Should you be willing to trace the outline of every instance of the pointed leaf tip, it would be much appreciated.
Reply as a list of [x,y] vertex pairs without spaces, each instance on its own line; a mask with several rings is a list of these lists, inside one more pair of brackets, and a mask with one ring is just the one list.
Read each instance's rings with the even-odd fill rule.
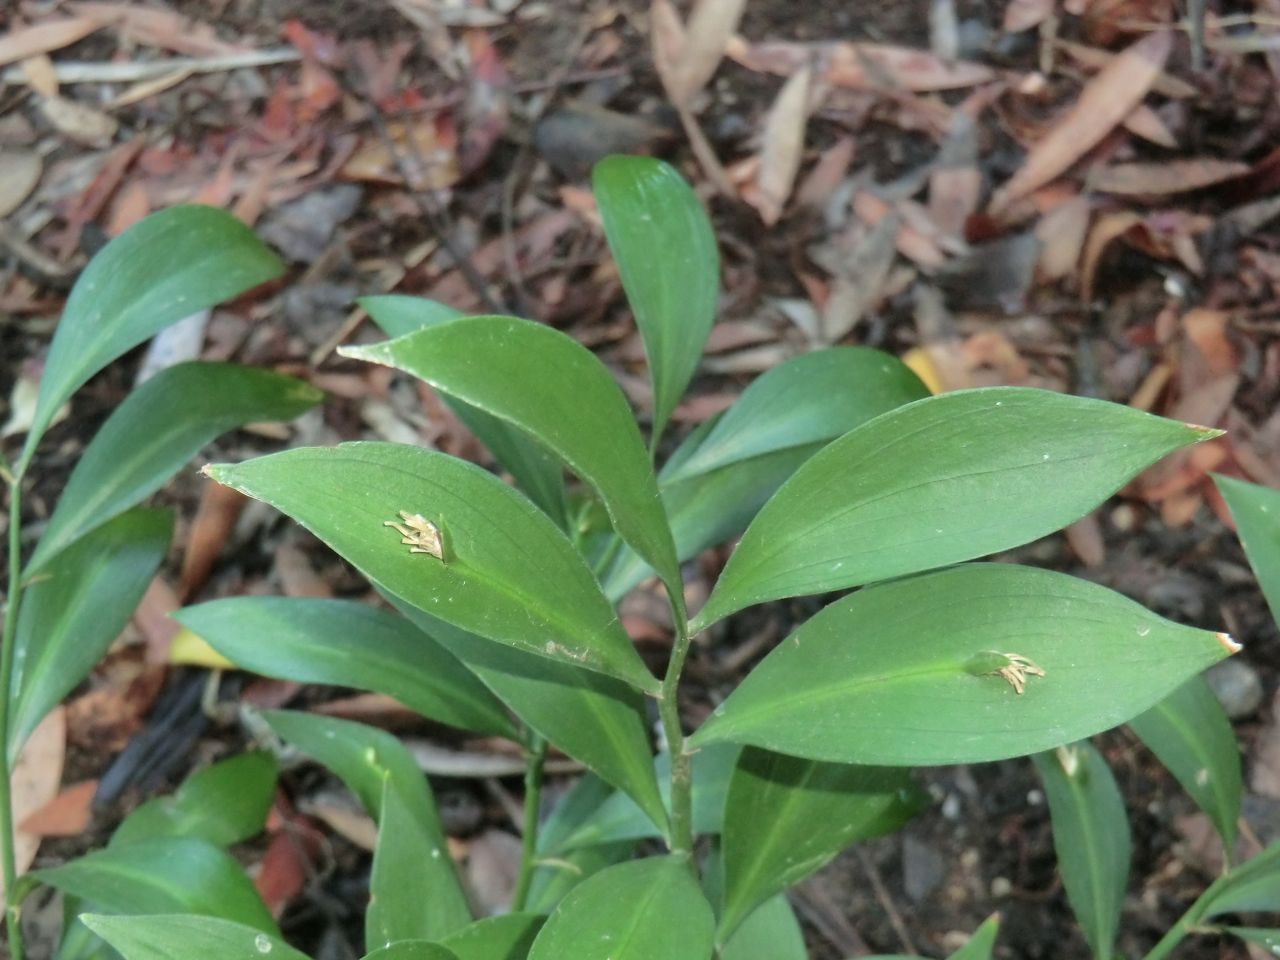
[[1239,652],[1243,649],[1243,645],[1234,639],[1229,633],[1219,631],[1216,635],[1217,640],[1227,651],[1229,655],[1233,655]]

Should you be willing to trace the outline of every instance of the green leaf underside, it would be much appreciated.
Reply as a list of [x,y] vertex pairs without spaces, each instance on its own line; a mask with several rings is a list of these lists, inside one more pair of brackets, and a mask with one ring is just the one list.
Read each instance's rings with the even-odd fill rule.
[[1084,741],[1034,756],[1049,803],[1058,868],[1070,903],[1096,960],[1111,960],[1125,894],[1131,851],[1128,817],[1118,786],[1104,759],[1092,745]]
[[714,916],[686,861],[677,857],[652,857],[607,867],[574,888],[550,916],[535,940],[527,960],[669,960],[708,960],[713,950]]
[[742,923],[720,951],[720,960],[808,960],[809,955],[801,926],[785,896],[777,895],[756,908]]
[[1130,721],[1130,726],[1208,816],[1222,838],[1228,862],[1234,854],[1242,796],[1242,773],[1239,753],[1233,729],[1221,705],[1205,681],[1196,676],[1144,713]]
[[[1124,723],[1236,648],[1226,636],[1171,623],[1106,588],[1051,571],[997,564],[971,564],[864,589],[828,606],[777,646],[690,739],[694,746],[723,741],[747,743],[796,756],[839,762],[901,766],[979,762],[1038,752]],[[971,668],[975,658],[1021,656],[1046,672],[1046,677],[1027,676],[1023,695],[1000,674]]]
[[786,597],[828,592],[948,565],[1016,546],[1057,530],[1093,509],[1141,470],[1172,451],[1215,434],[1114,404],[1027,388],[1002,387],[959,391],[917,401],[882,415],[829,444],[799,469],[761,510],[744,535],[691,629],[697,631],[746,606]]
[[280,936],[274,921],[243,869],[223,851],[204,841],[190,838],[156,838],[95,851],[56,867],[31,873],[32,879],[94,904],[98,909],[116,913],[139,914],[158,913],[197,914],[233,921],[272,936]]
[[370,900],[366,915],[366,950],[371,951],[401,940],[436,940],[466,927],[472,918],[456,879],[443,834],[424,829],[422,818],[411,812],[398,785],[392,783],[389,774],[384,780],[377,839],[370,876]]
[[475,676],[451,654],[402,617],[352,601],[274,597],[235,597],[187,607],[173,616],[238,666],[266,676],[305,683],[317,683],[359,688],[388,695],[426,717],[460,729],[518,739],[518,733],[501,704]]
[[743,461],[790,448],[829,442],[879,415],[930,395],[928,389],[904,363],[881,351],[857,347],[834,347],[790,358],[756,378],[718,421],[694,453],[663,478],[672,483]]
[[250,422],[292,420],[322,400],[322,393],[304,382],[262,370],[233,364],[190,362],[165,369],[133,391],[108,418],[79,459],[27,567],[28,574],[39,569],[69,544],[150,495],[218,435]]
[[518,427],[550,449],[598,491],[619,535],[658,571],[678,598],[681,594],[681,580],[675,550],[649,458],[624,394],[599,360],[581,344],[553,328],[527,320],[496,316],[467,318],[425,329],[392,341],[342,351],[344,355],[388,365],[417,376],[435,388]]
[[[563,533],[529,501],[483,469],[443,454],[396,444],[364,442],[329,448],[302,448],[207,470],[215,479],[278,508],[318,536],[376,584],[438,618],[470,632],[547,658],[613,675],[645,691],[656,692],[659,682],[648,672],[594,578]],[[398,520],[400,512],[421,516],[444,532],[449,547],[444,561],[401,544],[401,535],[384,523]]]
[[1219,932],[1229,934],[1268,951],[1273,955],[1280,955],[1280,929],[1253,928],[1232,926],[1217,928]]
[[1273,843],[1261,853],[1236,867],[1229,873],[1215,881],[1192,909],[1191,921],[1233,913],[1264,912],[1280,912],[1280,844]]
[[262,830],[275,793],[277,772],[275,760],[268,752],[254,751],[219,762],[190,776],[173,794],[148,800],[129,814],[112,835],[110,842],[112,847],[160,836],[195,837],[220,847],[226,847],[254,836]]
[[649,157],[611,156],[597,163],[593,171],[593,190],[607,239],[644,345],[654,394],[653,435],[655,444],[695,371],[715,317],[719,280],[719,258],[714,235],[706,214],[692,190],[671,166]]
[[10,757],[14,755],[41,719],[86,677],[124,628],[168,550],[173,521],[170,511],[136,508],[117,517],[77,541],[27,587],[19,613],[14,645],[14,668],[10,704]]
[[546,918],[538,913],[518,912],[478,920],[440,940],[440,945],[450,949],[458,960],[524,960],[538,932]]
[[1238,534],[1274,618],[1280,621],[1280,491],[1222,476],[1214,476],[1215,483],[1226,501],[1236,525]]
[[911,782],[909,769],[813,762],[749,747],[743,750],[729,785],[722,835],[724,866],[724,901],[717,938],[722,944],[759,905],[818,870],[850,844],[894,831],[927,804],[927,797]]
[[[561,464],[555,457],[516,427],[480,409],[444,393],[441,398],[473,435],[485,445],[501,465],[510,472],[520,487],[561,527],[565,525],[565,498]],[[388,337],[395,339],[422,329],[461,318],[463,313],[438,302],[418,297],[391,294],[361,298],[358,302]]]
[[571,757],[583,763],[609,783],[631,796],[665,835],[667,820],[653,766],[649,736],[646,725],[644,697],[631,687],[613,678],[482,639],[427,615],[392,595],[390,601],[424,632],[461,661],[529,727]]
[[113,947],[127,960],[191,960],[196,957],[223,960],[261,960],[265,955],[274,960],[310,960],[305,955],[293,949],[277,936],[271,936],[250,926],[212,917],[184,914],[161,914],[157,915],[125,916],[84,915],[84,924]]
[[283,265],[240,220],[221,210],[204,206],[178,206],[155,213],[129,228],[94,257],[76,282],[54,335],[41,379],[34,421],[21,459],[25,463],[58,409],[82,384],[117,357],[174,322],[233,297],[283,273]]

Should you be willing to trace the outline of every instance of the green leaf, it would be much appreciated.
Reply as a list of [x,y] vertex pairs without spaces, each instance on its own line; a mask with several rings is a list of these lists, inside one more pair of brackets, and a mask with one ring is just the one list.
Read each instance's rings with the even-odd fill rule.
[[1233,869],[1230,873],[1218,878],[1188,912],[1187,923],[1193,924],[1202,918],[1212,917],[1228,913],[1265,912],[1280,912],[1280,844],[1271,844],[1261,853]]
[[636,844],[629,841],[578,849],[551,856],[549,851],[562,849],[565,840],[593,815],[597,807],[612,795],[612,787],[593,773],[587,773],[578,780],[554,807],[537,833],[538,855],[535,861],[537,865],[530,888],[527,909],[539,913],[548,913],[578,884],[603,869],[631,858]]
[[808,960],[809,956],[801,927],[785,895],[780,894],[767,900],[748,915],[720,951],[720,960]]
[[494,316],[468,318],[435,326],[392,341],[340,351],[343,355],[382,364],[411,373],[439,390],[518,427],[550,449],[599,493],[619,535],[659,572],[679,604],[683,589],[675,550],[649,458],[625,396],[601,362],[581,344],[553,328],[527,320]]
[[999,929],[1000,919],[999,914],[993,914],[976,930],[965,945],[950,955],[949,960],[991,960]]
[[215,437],[248,422],[293,419],[322,400],[323,393],[300,380],[236,364],[191,362],[168,367],[133,391],[106,421],[85,450],[72,473],[26,570],[28,574],[42,567],[68,545],[153,493]]
[[167,837],[145,840],[95,851],[61,865],[27,875],[34,880],[90,902],[99,909],[115,913],[141,914],[154,913],[197,914],[232,921],[276,937],[280,934],[264,903],[241,867],[222,850],[200,839]]
[[790,358],[753,381],[720,419],[694,453],[663,479],[674,482],[777,451],[827,442],[888,411],[930,395],[928,389],[904,363],[881,351],[857,347],[834,347]]
[[[501,465],[510,471],[519,486],[563,529],[566,523],[564,482],[561,463],[544,448],[506,421],[445,393],[442,399],[473,435],[487,447]],[[402,295],[383,295],[360,298],[358,302],[389,338],[399,338],[419,330],[463,317],[462,312],[428,299]]]
[[451,950],[458,960],[525,960],[533,941],[546,918],[538,914],[517,912],[478,920],[440,940],[441,945]]
[[363,960],[457,960],[455,953],[440,945],[426,941],[417,940],[397,942],[375,950],[367,954]]
[[1146,712],[1130,721],[1130,726],[1208,816],[1222,838],[1228,863],[1234,854],[1242,793],[1242,774],[1239,753],[1233,729],[1221,705],[1205,681],[1196,676]]
[[192,775],[171,795],[150,799],[130,813],[111,836],[111,847],[164,836],[198,838],[219,847],[227,847],[261,833],[274,796],[277,777],[276,763],[272,755],[262,750],[236,756],[212,765]]
[[607,239],[644,345],[654,394],[653,443],[657,441],[696,370],[715,316],[719,282],[719,256],[709,219],[690,187],[672,167],[656,159],[634,156],[610,156],[597,163],[593,171],[593,190]]
[[401,616],[351,601],[272,597],[235,597],[185,608],[172,615],[239,667],[267,676],[295,681],[352,687],[387,694],[423,716],[460,729],[518,739],[519,735],[502,706],[476,677],[452,655]]
[[[836,762],[905,766],[989,761],[1045,750],[1129,721],[1206,667],[1239,648],[1227,636],[1171,623],[1104,587],[1051,571],[1000,564],[972,564],[863,589],[826,607],[777,646],[712,715],[689,741],[696,747],[723,741],[747,743],[792,755]],[[1021,671],[1025,692],[1019,696],[1013,683]]]
[[14,649],[14,671],[8,708],[10,728],[9,756],[13,757],[40,720],[87,676],[128,622],[168,550],[172,529],[172,514],[166,510],[135,508],[104,524],[69,547],[27,586],[19,612]]
[[723,944],[746,918],[765,901],[813,873],[853,843],[896,830],[927,803],[905,768],[873,767],[813,762],[753,748],[743,750],[729,785],[721,839],[724,862],[724,901],[717,939]]
[[[692,805],[694,834],[716,834],[720,832],[729,781],[740,749],[733,744],[718,744],[699,751],[692,758]],[[606,800],[557,846],[544,848],[549,852],[558,853],[584,846],[660,837],[660,833],[650,819],[628,795],[616,793]],[[663,752],[654,759],[654,767],[664,804],[670,812],[670,755]]]
[[1052,532],[1086,514],[1144,468],[1173,451],[1218,433],[1160,418],[1124,406],[1027,388],[1006,387],[960,391],[920,400],[884,414],[832,442],[800,468],[757,515],[728,562],[707,603],[690,628],[696,632],[746,606],[792,596],[823,593],[948,565],[1010,548]]
[[676,856],[639,859],[607,868],[581,883],[563,899],[536,938],[527,960],[677,960],[708,960],[713,950],[714,915],[686,860]]
[[1261,948],[1273,956],[1280,955],[1280,929],[1249,928],[1243,927],[1228,926],[1217,928],[1217,932],[1229,934]]
[[1105,760],[1090,743],[1083,741],[1032,757],[1043,781],[1049,806],[1059,871],[1071,905],[1096,960],[1111,960],[1123,902],[1131,855],[1128,818],[1118,786]]
[[253,927],[208,916],[176,914],[141,916],[108,916],[86,914],[82,919],[87,926],[122,954],[126,960],[191,960],[196,957],[220,960],[260,960],[267,954],[274,960],[310,960],[305,955],[293,949],[276,936],[270,936]]
[[178,206],[150,215],[114,239],[94,257],[75,283],[53,338],[40,382],[36,410],[19,465],[24,468],[54,415],[79,387],[107,364],[168,325],[235,296],[283,273],[283,265],[242,222],[223,210],[202,206]]
[[529,727],[574,759],[579,760],[612,785],[632,796],[653,822],[666,829],[666,814],[655,778],[643,697],[629,686],[609,677],[487,641],[431,617],[393,597],[392,602],[415,624],[468,667],[471,671]]
[[[660,685],[645,667],[589,570],[561,531],[524,497],[481,468],[433,451],[387,443],[347,443],[334,448],[295,449],[233,465],[212,466],[206,470],[215,479],[280,509],[317,535],[376,584],[436,617],[475,634],[560,662],[611,674],[645,691],[656,692]],[[402,545],[400,533],[386,524],[401,521],[401,514],[424,519],[442,533],[444,560]]]
[[[399,788],[388,776],[384,781],[378,835],[370,877],[370,900],[366,916],[366,950],[372,951],[400,940],[436,940],[466,926],[472,918],[456,881],[445,840],[441,833],[424,829],[422,818],[410,812]],[[447,871],[443,890],[438,885],[443,871]]]
[[1214,481],[1226,501],[1236,525],[1238,535],[1274,618],[1280,621],[1280,491],[1215,474]]

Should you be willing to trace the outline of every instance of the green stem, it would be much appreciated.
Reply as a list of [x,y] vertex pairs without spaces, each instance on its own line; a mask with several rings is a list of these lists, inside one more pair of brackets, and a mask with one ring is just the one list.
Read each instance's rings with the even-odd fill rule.
[[19,465],[10,482],[10,501],[8,534],[9,564],[3,631],[0,637],[0,875],[3,879],[5,894],[5,917],[12,960],[23,960],[23,947],[20,920],[20,903],[13,900],[17,876],[14,845],[14,821],[11,790],[11,759],[9,755],[9,696],[12,684],[13,656],[19,603],[21,598],[21,557],[20,553],[21,483],[23,466]]
[[676,635],[671,656],[659,696],[659,713],[671,759],[671,834],[669,846],[673,854],[692,856],[692,790],[691,754],[686,749],[679,713],[678,694],[679,682],[691,641],[687,624],[673,604],[673,610],[676,614]]
[[532,734],[526,761],[524,781],[524,808],[521,861],[515,889],[513,894],[511,908],[513,912],[523,910],[526,906],[535,867],[538,828],[544,765],[547,749],[547,741],[536,734]]
[[1161,939],[1145,956],[1142,960],[1162,960],[1175,949],[1186,936],[1196,928],[1202,919],[1206,908],[1226,878],[1224,875],[1213,882],[1186,911]]

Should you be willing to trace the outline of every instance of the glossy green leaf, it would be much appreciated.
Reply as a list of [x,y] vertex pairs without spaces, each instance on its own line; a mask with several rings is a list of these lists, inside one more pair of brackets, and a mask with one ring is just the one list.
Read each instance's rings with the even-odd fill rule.
[[108,418],[79,459],[26,569],[28,573],[38,570],[74,541],[152,494],[216,436],[249,422],[293,419],[322,400],[322,392],[301,381],[262,370],[228,363],[191,362],[168,367],[133,391]]
[[905,766],[987,761],[1036,752],[1091,735],[1132,719],[1209,665],[1239,649],[1227,636],[1171,623],[1104,587],[1051,571],[1000,564],[971,564],[863,589],[828,606],[779,644],[693,735],[692,745],[738,741],[797,756],[836,762]]
[[717,940],[724,942],[760,904],[821,868],[850,844],[895,830],[926,805],[927,797],[914,785],[906,768],[872,767],[813,762],[749,747],[743,750],[729,785],[721,840],[724,862],[724,902]]
[[888,410],[930,396],[927,388],[903,362],[881,351],[857,347],[835,347],[793,357],[758,377],[723,415],[694,453],[665,479],[673,482],[776,451],[831,441]]
[[478,920],[440,940],[440,944],[452,951],[458,960],[525,960],[533,941],[546,918],[538,913],[517,912]]
[[54,415],[82,384],[117,357],[172,323],[235,296],[283,273],[283,265],[241,221],[225,211],[205,206],[177,206],[149,215],[113,240],[93,258],[74,285],[53,338],[40,383],[36,409],[21,462],[24,467]]
[[1267,912],[1280,912],[1280,844],[1272,844],[1256,856],[1234,868],[1230,873],[1218,878],[1188,912],[1187,923],[1191,925],[1204,918],[1230,913]]
[[138,916],[85,915],[82,922],[129,960],[259,960],[268,955],[274,960],[310,960],[305,955],[293,949],[277,936],[271,936],[253,927],[213,917],[183,914],[161,914]]
[[1120,792],[1110,769],[1098,751],[1085,740],[1034,756],[1048,799],[1059,872],[1071,905],[1096,960],[1112,960],[1131,858],[1131,846],[1128,818]]
[[198,838],[219,847],[226,847],[257,835],[262,830],[275,793],[277,770],[273,755],[263,751],[253,751],[218,762],[190,776],[173,794],[148,800],[128,815],[112,835],[110,842],[111,847],[164,836]]
[[340,351],[345,355],[408,371],[441,391],[517,426],[550,449],[598,492],[619,535],[656,569],[678,598],[683,592],[675,550],[648,454],[624,394],[602,363],[588,349],[554,328],[528,320],[495,316],[467,318],[439,325],[391,341]]
[[1246,942],[1257,946],[1273,956],[1280,956],[1280,929],[1251,928],[1231,926],[1216,928],[1218,932],[1232,935]]
[[386,694],[426,717],[460,729],[518,739],[518,733],[501,704],[464,664],[403,617],[359,603],[339,600],[273,597],[235,597],[184,608],[172,616],[241,668],[272,677],[299,682],[346,686]]
[[1085,515],[1145,467],[1173,451],[1218,433],[1160,418],[1124,406],[1026,388],[1001,387],[953,392],[908,404],[868,422],[826,446],[793,475],[757,515],[740,542],[692,628],[697,631],[746,606],[792,596],[823,593],[952,564],[1016,546],[1049,533]]
[[[482,469],[443,454],[403,445],[365,442],[344,444],[334,448],[302,448],[207,470],[216,480],[275,506],[321,538],[378,585],[437,618],[478,635],[560,662],[608,673],[651,693],[661,686],[644,665],[592,575],[563,533],[524,497]],[[399,521],[401,514],[422,518],[441,532],[445,543],[443,560],[401,544],[401,534],[386,524]]]
[[367,954],[363,960],[457,960],[454,953],[441,945],[426,941],[417,940],[397,942],[375,950]]
[[[719,834],[721,827],[728,784],[740,749],[733,744],[718,744],[699,751],[692,757],[692,805],[693,827],[695,834]],[[653,823],[630,797],[623,793],[616,793],[606,800],[557,846],[543,848],[557,853],[580,847],[626,840],[637,840],[662,836]],[[665,806],[670,810],[670,755],[663,752],[654,759],[655,771]]]
[[979,926],[965,945],[951,954],[948,960],[992,960],[996,939],[999,931],[1000,919],[999,914],[994,914]]
[[631,858],[636,844],[629,841],[576,849],[552,855],[548,852],[561,849],[565,840],[593,815],[598,806],[612,795],[614,788],[594,774],[589,772],[580,778],[557,803],[538,831],[536,867],[531,885],[526,910],[539,913],[548,913],[577,885],[601,870]]
[[96,851],[53,868],[34,871],[28,877],[94,904],[97,909],[115,913],[143,914],[154,913],[196,914],[233,921],[273,936],[280,936],[277,927],[253,885],[238,863],[218,848],[200,839],[167,837],[140,841]]
[[536,938],[527,960],[669,960],[709,960],[713,951],[714,915],[687,862],[672,856],[641,859],[609,867],[581,883],[563,899]]
[[808,960],[809,956],[801,927],[785,895],[779,894],[764,902],[747,916],[721,949],[719,955],[720,960]]
[[[400,789],[388,776],[384,782],[377,839],[370,876],[370,897],[365,926],[366,950],[372,951],[401,940],[436,940],[464,927],[472,921],[469,910],[453,877],[453,868],[442,832],[424,830],[422,818],[409,810]],[[443,870],[448,873],[444,890],[436,885]]]
[[597,163],[593,171],[593,190],[606,235],[645,348],[654,396],[653,435],[656,443],[696,370],[715,318],[719,283],[719,256],[709,219],[690,187],[672,167],[651,157],[611,156]]
[[87,676],[128,622],[168,550],[172,529],[172,514],[166,510],[136,508],[117,517],[77,541],[28,584],[19,613],[14,646],[14,669],[9,706],[10,756],[14,756],[41,719]]
[[392,602],[421,629],[462,662],[527,725],[565,753],[588,766],[609,783],[633,797],[653,822],[666,829],[666,816],[655,777],[643,696],[627,685],[612,678],[481,639],[434,618],[393,597]]
[[1280,491],[1215,474],[1215,483],[1226,501],[1236,525],[1238,535],[1274,618],[1280,621]]
[[[565,526],[565,494],[561,463],[543,447],[508,422],[445,393],[442,399],[473,435],[487,447],[501,465],[511,473],[520,487],[559,525]],[[362,298],[358,301],[388,337],[399,338],[419,330],[463,317],[461,312],[432,300],[404,295],[383,295]]]
[[1232,726],[1221,705],[1205,681],[1196,676],[1149,710],[1130,721],[1130,726],[1208,816],[1222,838],[1228,862],[1233,856],[1241,807],[1242,777],[1240,756]]

